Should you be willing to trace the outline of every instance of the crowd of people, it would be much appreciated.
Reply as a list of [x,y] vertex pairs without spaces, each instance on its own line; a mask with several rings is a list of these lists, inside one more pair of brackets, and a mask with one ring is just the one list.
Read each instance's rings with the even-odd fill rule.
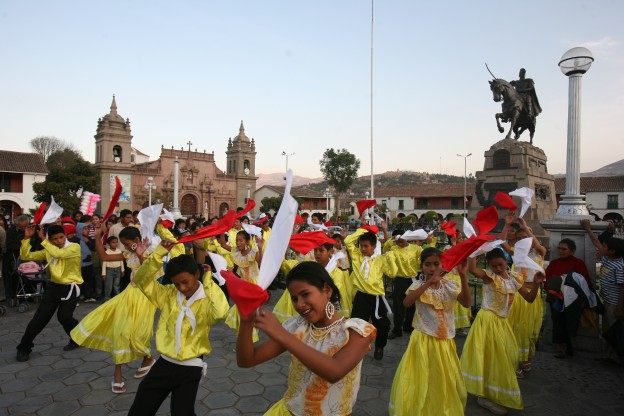
[[[269,415],[350,415],[357,398],[363,357],[372,349],[374,359],[383,360],[386,343],[409,334],[410,340],[394,376],[388,410],[390,415],[464,414],[468,393],[477,397],[478,404],[497,415],[524,407],[518,379],[527,376],[538,343],[547,302],[552,320],[557,359],[571,356],[580,319],[590,308],[603,314],[604,333],[624,319],[624,241],[614,237],[611,229],[596,237],[588,220],[581,223],[601,256],[600,289],[598,295],[586,264],[574,255],[575,243],[567,238],[558,243],[558,256],[543,269],[547,252],[523,219],[509,211],[498,245],[484,251],[485,269],[466,253],[448,268],[443,251],[465,242],[464,235],[442,217],[435,227],[448,233],[448,247],[438,248],[425,231],[397,229],[390,236],[385,222],[362,226],[350,234],[326,222],[321,212],[296,218],[288,250],[282,256],[279,283],[286,289],[273,309],[262,307],[247,315],[233,303],[219,273],[218,258],[243,281],[256,284],[275,220],[264,214],[253,220],[240,212],[230,230],[205,237],[201,230],[221,225],[225,218],[174,220],[163,215],[146,232],[140,213],[124,210],[108,218],[66,212],[46,227],[34,225],[26,215],[17,217],[6,233],[7,251],[3,264],[5,291],[8,301],[15,301],[15,261],[33,261],[45,264],[50,278],[41,302],[17,346],[17,361],[29,361],[37,337],[55,314],[69,338],[64,350],[86,347],[109,352],[114,362],[111,393],[125,393],[122,364],[142,360],[134,378],[142,378],[129,415],[153,415],[171,393],[171,415],[193,415],[198,385],[207,368],[203,358],[212,352],[208,334],[212,325],[224,321],[237,332],[236,355],[239,367],[253,367],[288,351],[292,357],[286,394],[265,413]],[[480,310],[473,319],[469,274],[483,283]],[[102,302],[79,322],[73,315],[78,303]],[[618,347],[605,344],[604,358],[621,363]],[[155,337],[158,358],[151,349],[156,309],[160,310]],[[456,352],[455,335],[467,336],[461,356]],[[259,343],[257,329],[267,336]],[[393,292],[386,296],[389,281]]]

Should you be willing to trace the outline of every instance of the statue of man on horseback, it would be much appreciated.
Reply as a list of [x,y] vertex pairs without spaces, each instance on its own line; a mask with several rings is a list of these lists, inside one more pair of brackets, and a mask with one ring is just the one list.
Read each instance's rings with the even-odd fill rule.
[[505,139],[510,139],[512,131],[514,134],[514,139],[518,140],[520,136],[525,130],[529,130],[530,136],[530,143],[532,144],[535,130],[536,118],[542,110],[537,97],[533,80],[525,77],[526,71],[523,67],[519,74],[519,79],[510,82],[494,77],[493,81],[489,81],[491,92],[492,90],[494,102],[502,102],[502,112],[495,115],[497,125],[499,132],[503,133],[505,129],[501,126],[500,122],[512,124]]

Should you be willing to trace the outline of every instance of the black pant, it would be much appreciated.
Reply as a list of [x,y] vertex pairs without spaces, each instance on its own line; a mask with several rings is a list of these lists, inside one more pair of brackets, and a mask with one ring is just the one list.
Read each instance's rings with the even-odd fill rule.
[[357,290],[353,303],[351,317],[362,319],[366,321],[371,321],[377,330],[377,335],[375,341],[375,346],[383,348],[387,344],[387,340],[390,327],[390,321],[387,317],[387,309],[383,300],[379,298],[379,313],[380,319],[375,318],[376,300],[377,295],[368,294],[358,291]]
[[194,408],[202,370],[200,367],[190,366],[184,366],[172,363],[160,357],[145,378],[140,384],[133,403],[127,416],[150,416],[155,415],[164,400],[171,392],[170,410],[172,416],[195,416]]
[[401,277],[394,278],[394,285],[392,298],[393,302],[393,314],[394,312],[393,320],[394,326],[393,331],[400,335],[402,330],[404,330],[411,333],[412,327],[412,322],[415,312],[415,304],[408,308],[403,305],[403,301],[405,298],[407,289],[411,286],[412,282],[411,278]]
[[17,281],[17,276],[15,270],[15,258],[14,253],[8,251],[3,255],[2,266],[2,274],[4,282],[5,295],[6,299],[10,299],[15,298],[16,293]]
[[81,293],[85,299],[94,298],[94,272],[93,265],[86,266],[81,266],[81,273],[83,280],[83,284],[79,286],[81,287]]
[[48,282],[42,301],[28,325],[20,343],[17,347],[18,350],[30,353],[34,345],[33,340],[45,327],[58,309],[57,316],[58,320],[67,334],[69,335],[71,331],[79,322],[72,316],[77,303],[78,298],[75,289],[72,295],[68,300],[62,301],[61,298],[65,298],[69,293],[70,285],[64,285]]

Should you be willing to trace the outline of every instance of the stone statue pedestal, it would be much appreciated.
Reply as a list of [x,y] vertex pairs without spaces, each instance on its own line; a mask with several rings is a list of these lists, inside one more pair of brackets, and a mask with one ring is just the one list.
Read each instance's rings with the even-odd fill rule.
[[[547,172],[547,158],[543,150],[526,142],[509,139],[505,139],[495,143],[485,154],[484,170],[476,172],[477,183],[469,214],[469,218],[475,218],[478,211],[491,205],[495,205],[494,196],[498,191],[506,193],[522,187],[527,187],[535,190],[535,195],[532,205],[523,217],[534,233],[542,241],[547,240],[548,233],[540,224],[540,220],[551,220],[555,215],[557,208],[554,177]],[[519,208],[522,204],[519,198],[513,197]],[[496,230],[502,229],[502,219]],[[507,211],[503,211],[500,214],[501,218]]]

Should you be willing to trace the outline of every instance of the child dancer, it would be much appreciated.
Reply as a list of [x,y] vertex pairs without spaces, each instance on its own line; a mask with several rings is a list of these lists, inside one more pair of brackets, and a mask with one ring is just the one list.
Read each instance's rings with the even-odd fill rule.
[[[287,286],[299,316],[290,319],[282,325],[269,310],[263,308],[242,322],[237,341],[237,362],[240,367],[251,367],[272,359],[287,350],[292,354],[287,390],[283,398],[268,410],[264,415],[351,415],[359,391],[361,365],[364,355],[368,352],[376,331],[372,325],[360,319],[346,319],[335,313],[335,305],[339,299],[339,292],[328,273],[320,264],[313,262],[303,262],[294,268],[287,277]],[[264,331],[271,338],[258,345],[252,344],[252,330],[254,326]]]
[[390,397],[389,412],[390,416],[409,415],[462,415],[465,409],[467,393],[461,373],[459,361],[454,340],[455,332],[453,312],[453,305],[458,301],[466,307],[470,307],[470,291],[466,275],[467,262],[457,266],[461,281],[459,285],[455,280],[444,275],[440,257],[441,253],[437,248],[425,248],[420,257],[424,281],[418,280],[410,286],[408,295],[404,299],[404,306],[417,305],[413,323],[414,330],[411,335],[409,344],[395,374]]
[[520,391],[515,372],[519,361],[517,344],[510,325],[506,318],[516,291],[529,302],[533,302],[539,290],[539,286],[545,279],[544,274],[540,273],[536,274],[534,280],[535,284],[530,288],[522,284],[522,275],[508,270],[507,262],[502,249],[496,248],[486,255],[489,270],[477,269],[475,258],[469,259],[469,270],[476,277],[483,280],[482,293],[482,304],[470,331],[463,349],[460,362],[466,386],[468,392],[478,396],[478,404],[496,414],[506,414],[506,408],[522,409],[523,405]]
[[[28,325],[17,349],[17,360],[21,362],[29,360],[29,356],[32,350],[35,337],[42,331],[56,312],[59,321],[68,335],[78,322],[73,316],[80,292],[78,285],[83,283],[81,272],[81,250],[78,244],[68,242],[64,228],[58,225],[48,226],[47,237],[42,228],[37,232],[42,242],[43,250],[31,252],[30,238],[35,234],[35,226],[31,225],[25,228],[20,250],[20,259],[26,261],[48,261],[51,278],[41,303]],[[65,351],[73,350],[78,346],[71,340],[64,348]]]
[[198,267],[193,257],[189,255],[182,255],[169,260],[164,280],[173,284],[161,285],[152,278],[163,266],[162,258],[171,250],[175,243],[163,240],[153,253],[135,273],[134,282],[140,290],[160,311],[160,315],[156,336],[156,346],[160,356],[149,373],[140,384],[128,416],[154,415],[167,396],[171,393],[171,404],[170,411],[172,415],[193,415],[196,396],[200,380],[207,367],[201,358],[211,352],[209,334],[211,326],[226,316],[228,305],[223,293],[212,280],[210,273],[206,273],[201,281]]
[[[456,335],[467,336],[471,325],[472,313],[471,307],[466,307],[461,304],[461,302],[454,302],[454,320],[456,332]],[[447,277],[454,279],[460,285],[461,281],[457,266],[447,273]],[[451,238],[452,246],[463,241],[463,237],[459,232],[456,236]]]
[[[371,320],[378,332],[375,342],[374,358],[378,360],[383,359],[383,350],[387,342],[390,325],[390,321],[387,315],[391,311],[385,297],[385,289],[383,281],[383,273],[396,274],[396,264],[388,261],[376,251],[377,241],[376,235],[366,229],[360,228],[352,234],[345,238],[344,242],[350,255],[352,268],[351,278],[355,291],[351,317],[367,320]],[[385,232],[385,221],[382,225]],[[359,242],[359,248],[356,247],[356,242]]]
[[[259,272],[259,267],[262,260],[263,248],[263,240],[256,237],[256,244],[252,246],[250,243],[251,237],[246,231],[242,230],[236,234],[236,247],[233,247],[231,251],[233,261],[236,266],[236,274],[242,279],[252,283],[257,283]],[[234,329],[237,333],[240,325],[240,314],[236,305],[233,305],[228,312],[227,317],[225,322],[230,328]]]
[[[343,256],[342,252],[334,253],[334,245],[328,242],[314,248],[315,261],[325,268],[334,282],[340,293],[340,307],[338,312],[345,318],[349,318],[351,310],[351,287],[348,272],[338,267],[339,262]],[[278,319],[282,323],[289,319],[298,315],[288,290],[285,290],[273,309],[273,313]],[[282,271],[287,275],[298,263],[294,260],[284,260],[282,264]]]
[[[127,251],[122,254],[108,254],[102,245],[101,228],[96,228],[96,249],[103,261],[113,262],[125,260],[131,272],[131,281],[122,292],[84,317],[71,334],[72,338],[77,344],[90,348],[110,352],[115,363],[114,379],[110,386],[113,393],[120,394],[127,390],[122,375],[122,365],[142,357],[142,363],[133,378],[141,378],[147,375],[155,361],[151,353],[150,344],[153,333],[155,307],[140,291],[133,282],[134,274],[147,256],[139,229],[134,227],[125,227],[119,234],[119,238]],[[159,224],[158,229],[161,237],[173,238],[169,231]],[[172,256],[184,254],[184,247],[178,244],[172,252]],[[156,279],[162,275],[162,271],[157,271],[153,277]]]
[[[541,293],[541,288],[539,288],[534,302],[530,303],[520,296],[515,296],[507,318],[513,330],[519,349],[519,358],[520,362],[515,374],[520,378],[524,377],[524,371],[530,371],[531,367],[530,359],[535,355],[536,348],[544,316],[544,305]],[[532,246],[528,256],[539,265],[543,267],[544,257],[547,251],[534,236],[524,220],[519,217],[518,222],[520,227],[515,233],[515,243],[526,238],[532,238]],[[525,286],[530,289],[534,284],[534,278],[536,271],[532,269],[520,268],[518,271],[515,266],[512,269],[522,274]],[[513,254],[515,245],[511,246],[504,244],[503,248]]]

